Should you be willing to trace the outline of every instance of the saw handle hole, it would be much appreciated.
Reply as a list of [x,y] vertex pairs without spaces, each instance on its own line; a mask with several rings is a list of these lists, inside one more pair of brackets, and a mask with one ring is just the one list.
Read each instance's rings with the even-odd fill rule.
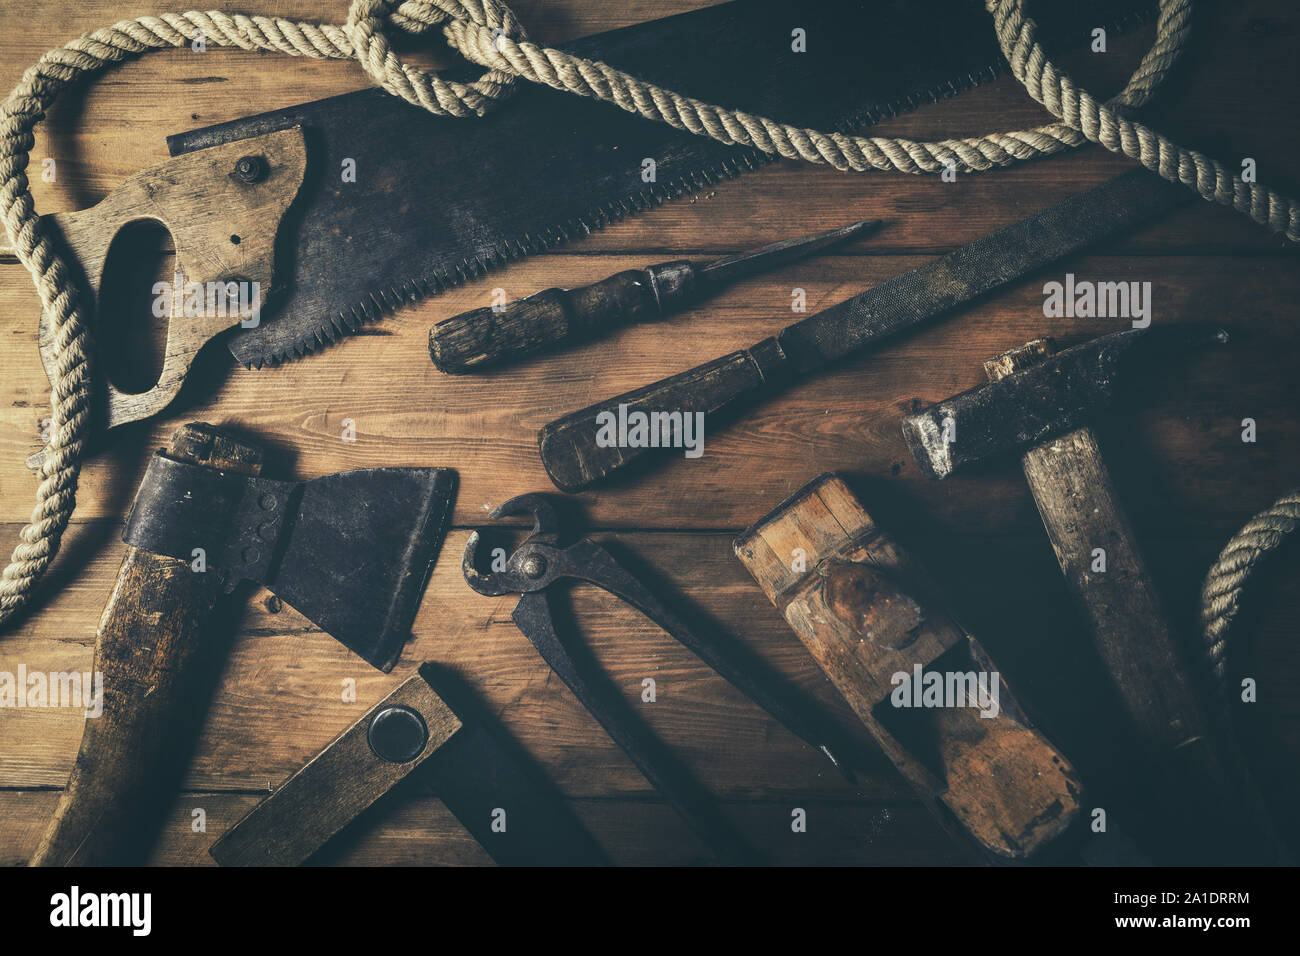
[[109,382],[124,394],[138,394],[148,391],[158,382],[163,366],[170,312],[169,294],[161,317],[157,316],[159,296],[166,294],[174,277],[174,245],[169,231],[163,223],[154,219],[140,219],[126,224],[114,236],[104,262],[93,326],[102,369]]

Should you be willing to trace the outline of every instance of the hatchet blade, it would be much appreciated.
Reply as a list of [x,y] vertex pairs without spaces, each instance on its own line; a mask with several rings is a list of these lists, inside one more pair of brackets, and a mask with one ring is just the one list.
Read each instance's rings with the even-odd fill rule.
[[277,570],[268,585],[275,594],[366,661],[385,672],[390,671],[410,635],[410,628],[450,518],[456,473],[447,469],[380,468],[343,472],[308,481],[302,487],[302,497]]

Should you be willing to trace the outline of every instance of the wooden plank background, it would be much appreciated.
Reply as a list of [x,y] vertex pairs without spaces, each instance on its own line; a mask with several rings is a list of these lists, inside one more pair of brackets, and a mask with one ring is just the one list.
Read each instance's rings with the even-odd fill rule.
[[[707,859],[701,846],[552,675],[510,621],[511,600],[477,597],[464,586],[457,561],[467,535],[490,508],[514,494],[551,489],[536,455],[535,429],[558,415],[751,343],[790,322],[791,288],[805,288],[810,313],[1124,170],[1129,164],[1097,148],[953,182],[780,164],[713,187],[429,301],[312,358],[275,370],[243,371],[218,349],[205,356],[174,411],[122,430],[83,470],[77,515],[33,609],[0,638],[0,670],[88,670],[97,620],[121,558],[120,525],[151,451],[187,419],[235,424],[265,437],[274,452],[267,474],[305,478],[362,465],[454,466],[462,478],[454,524],[404,656],[393,676],[375,673],[266,592],[251,594],[187,781],[153,858],[160,863],[210,863],[205,850],[219,833],[427,658],[460,671],[572,799],[596,836],[621,863],[683,863]],[[576,496],[590,531],[705,620],[752,647],[854,728],[852,716],[730,553],[730,537],[822,470],[844,471],[871,511],[949,588],[955,609],[994,654],[1019,697],[1081,769],[1106,768],[1116,744],[1112,705],[1013,461],[935,485],[918,475],[898,431],[902,413],[980,382],[983,359],[1045,332],[1068,344],[1115,328],[1111,320],[1043,319],[1040,276],[942,323],[803,383],[727,429],[708,433],[705,455]],[[1295,484],[1300,470],[1295,311],[1300,292],[1294,249],[1235,214],[1200,203],[1052,273],[1153,282],[1155,320],[1227,322],[1235,343],[1153,375],[1139,404],[1121,409],[1100,429],[1112,468],[1178,631],[1193,643],[1199,581],[1223,542],[1249,515]],[[931,863],[969,860],[920,809],[882,756],[854,788],[683,649],[614,600],[584,590],[574,594],[576,614],[597,655],[631,696],[653,675],[661,696],[642,710],[758,844],[783,863]],[[39,131],[32,163],[54,157],[58,180],[33,186],[41,212],[90,206],[130,173],[166,158],[165,135],[368,85],[357,66],[215,49],[161,53],[119,66],[55,107]],[[424,346],[431,323],[486,302],[496,286],[512,297],[674,257],[719,254],[868,216],[887,219],[887,229],[850,248],[751,280],[672,320],[484,376],[448,378],[433,370]],[[1262,180],[1300,194],[1295,103],[1300,12],[1284,0],[1202,5],[1185,63],[1148,113],[1154,126],[1230,161],[1254,157]],[[1236,651],[1260,684],[1260,702],[1242,716],[1241,732],[1274,807],[1293,806],[1300,795],[1300,653],[1293,624],[1300,602],[1292,561],[1276,573]],[[0,256],[0,527],[6,552],[30,509],[35,483],[23,465],[48,414],[48,388],[36,351],[37,298],[24,270]],[[0,709],[0,863],[19,864],[32,852],[74,759],[83,721],[75,710]],[[325,858],[358,864],[483,863],[487,858],[432,796],[401,792],[374,808]],[[147,2],[37,2],[0,8],[0,83],[10,86],[47,47],[102,24],[154,11]],[[1031,126],[1044,114],[1009,77],[888,123],[881,132],[925,138]],[[536,39],[555,42],[705,5],[699,0],[524,0],[514,6]],[[1108,52],[1062,58],[1091,90],[1114,90],[1151,40],[1151,28],[1111,41]],[[279,0],[257,11],[306,19],[345,16],[346,5]],[[809,810],[808,833],[790,833],[792,807]],[[1239,440],[1243,417],[1257,419],[1258,442]],[[207,833],[191,831],[191,810],[207,810]],[[357,702],[341,701],[342,681],[356,679]],[[356,442],[343,442],[343,418],[355,421]]]

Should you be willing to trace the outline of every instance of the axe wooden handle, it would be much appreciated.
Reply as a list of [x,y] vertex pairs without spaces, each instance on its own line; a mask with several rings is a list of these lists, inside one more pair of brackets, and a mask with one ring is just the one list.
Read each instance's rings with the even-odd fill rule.
[[[214,611],[223,591],[223,577],[218,571],[196,572],[186,560],[158,555],[128,546],[116,583],[106,605],[97,634],[93,669],[103,675],[103,709],[99,717],[87,719],[77,759],[51,822],[30,863],[35,866],[120,865],[142,862],[169,802],[206,701],[203,686],[212,669],[207,668]],[[190,424],[173,433],[168,451],[174,457],[230,471],[256,474],[261,468],[261,452],[203,424]]]

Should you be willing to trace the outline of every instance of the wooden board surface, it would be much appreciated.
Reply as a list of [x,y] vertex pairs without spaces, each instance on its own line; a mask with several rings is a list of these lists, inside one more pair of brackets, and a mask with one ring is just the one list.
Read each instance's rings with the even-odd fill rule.
[[[222,352],[203,353],[178,407],[159,419],[126,428],[84,468],[75,523],[32,611],[0,638],[0,671],[87,669],[97,622],[122,555],[119,530],[149,454],[184,420],[235,424],[268,440],[268,476],[305,478],[363,465],[454,466],[462,482],[452,530],[402,661],[390,676],[373,671],[265,592],[251,594],[182,796],[154,856],[157,862],[206,864],[208,844],[428,657],[458,668],[570,797],[618,862],[677,863],[703,859],[703,849],[548,670],[510,621],[511,599],[477,597],[462,583],[458,559],[469,529],[510,495],[551,489],[536,454],[535,429],[557,416],[758,340],[791,321],[792,289],[805,289],[809,313],[1125,170],[1129,163],[1094,147],[1068,155],[943,184],[939,179],[849,174],[783,163],[703,191],[431,300],[311,358],[277,370],[243,371]],[[1017,467],[1010,461],[935,485],[917,473],[898,429],[904,412],[982,381],[982,360],[1043,333],[1067,344],[1116,328],[1114,320],[1043,318],[1042,283],[1070,271],[1086,279],[1151,281],[1156,321],[1224,321],[1234,329],[1233,345],[1153,375],[1141,397],[1097,428],[1119,491],[1181,638],[1192,641],[1198,584],[1220,546],[1249,515],[1300,481],[1295,303],[1300,297],[1295,250],[1232,213],[1201,203],[793,389],[727,429],[709,432],[704,456],[576,496],[591,532],[706,620],[756,650],[854,728],[853,716],[731,553],[730,538],[820,471],[841,470],[867,506],[951,594],[954,611],[999,661],[1022,703],[1082,772],[1107,765],[1116,731],[1102,680]],[[724,802],[742,830],[779,860],[794,863],[934,863],[968,859],[922,811],[882,755],[855,789],[825,771],[817,757],[666,636],[610,598],[579,590],[575,611],[598,656],[631,695],[652,675],[660,694],[645,716]],[[55,159],[56,182],[33,184],[38,211],[84,209],[138,169],[166,158],[165,135],[368,85],[357,66],[216,49],[158,53],[118,67],[56,107],[38,132],[32,163]],[[513,297],[679,256],[719,254],[871,215],[888,220],[880,234],[840,252],[752,279],[666,322],[480,377],[448,379],[430,365],[425,340],[431,323],[488,302],[495,287]],[[1262,180],[1300,194],[1300,132],[1294,123],[1300,12],[1281,0],[1204,7],[1185,63],[1148,113],[1155,126],[1234,163],[1254,157]],[[1242,722],[1248,750],[1273,805],[1293,806],[1300,793],[1300,654],[1292,624],[1300,603],[1293,560],[1283,589],[1266,594],[1239,653],[1260,681],[1260,701]],[[0,532],[6,554],[30,508],[35,484],[23,464],[48,414],[48,388],[36,350],[38,301],[25,270],[0,255]],[[29,857],[65,783],[83,726],[78,710],[0,709],[0,864]],[[361,864],[486,862],[485,856],[435,799],[413,794],[377,806],[331,852],[330,861]],[[152,11],[150,3],[48,1],[0,8],[0,83],[10,87],[43,50],[83,30]],[[1034,125],[1044,114],[1009,77],[888,123],[881,132],[928,138]],[[697,0],[525,0],[514,7],[535,38],[554,42],[705,5]],[[1108,53],[1063,58],[1091,89],[1113,91],[1150,41],[1151,29],[1111,41]],[[282,0],[257,11],[318,19],[322,4]],[[794,807],[809,810],[808,833],[789,832]],[[1257,420],[1258,442],[1240,441],[1244,417]],[[206,832],[194,832],[192,809],[207,809]],[[343,681],[356,680],[356,702],[342,702]],[[343,441],[343,419],[355,422],[356,442]]]

